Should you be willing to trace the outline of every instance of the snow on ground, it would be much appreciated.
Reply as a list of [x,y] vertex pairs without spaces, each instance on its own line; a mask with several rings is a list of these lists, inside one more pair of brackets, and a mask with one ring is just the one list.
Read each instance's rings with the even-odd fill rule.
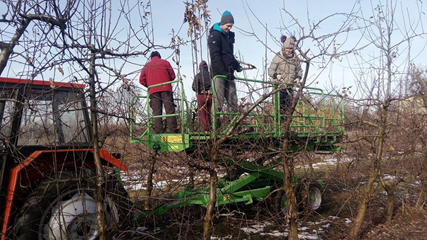
[[[321,236],[326,231],[324,230],[330,227],[332,222],[339,220],[339,218],[335,216],[331,216],[327,219],[323,219],[322,221],[310,222],[311,221],[300,223],[298,230],[299,234],[298,235],[299,239],[314,240],[322,240]],[[274,230],[275,223],[267,221],[262,222],[258,222],[241,228],[240,230],[246,233],[251,235],[258,234],[261,236],[265,236],[265,238],[273,237],[279,239],[288,237],[288,232],[284,231]],[[220,237],[216,236],[212,236],[211,239],[214,240],[233,239],[233,236]],[[345,222],[349,224],[352,222],[347,220]]]
[[[321,237],[327,228],[329,228],[332,223],[339,220],[339,218],[335,216],[328,216],[330,217],[322,220],[323,221],[309,222],[301,222],[299,228],[299,239],[316,240],[322,239]],[[275,230],[274,223],[267,221],[259,222],[241,228],[241,230],[248,234],[258,234],[267,238],[269,237],[278,238],[286,238],[289,232],[285,231]],[[136,170],[132,171],[130,170],[126,172],[121,172],[122,181],[123,181],[126,189],[135,191],[140,190],[144,190],[146,185],[146,176],[142,176],[141,172]],[[177,184],[177,182],[184,184],[189,181],[186,179],[171,179],[169,180],[164,180],[153,183],[155,188],[161,189],[171,184]],[[313,164],[313,168],[318,168],[321,166],[332,166],[337,164],[338,160],[335,158],[329,157],[331,158],[326,158],[321,162]],[[211,236],[212,240],[232,239],[235,237],[230,235],[225,237]],[[135,231],[142,232],[148,230],[142,226],[141,226]],[[351,219],[345,219],[344,222],[351,225]],[[350,159],[341,159],[338,161],[343,162],[350,161]],[[384,177],[388,179],[393,179],[393,176],[388,175]],[[308,166],[300,166],[304,168]]]
[[[322,167],[323,166],[336,166],[338,162],[340,163],[349,162],[353,159],[345,158],[339,159],[331,157],[325,157],[321,162],[313,163],[312,165],[313,169],[318,169]],[[299,169],[305,169],[309,167],[309,165],[301,165],[294,168]]]

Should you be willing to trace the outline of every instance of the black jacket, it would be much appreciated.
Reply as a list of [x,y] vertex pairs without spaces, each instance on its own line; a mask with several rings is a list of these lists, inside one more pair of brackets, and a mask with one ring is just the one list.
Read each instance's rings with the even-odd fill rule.
[[229,39],[227,39],[227,35],[223,32],[216,30],[219,26],[216,27],[214,26],[220,23],[216,23],[210,30],[209,33],[208,42],[208,46],[211,60],[212,76],[221,75],[227,75],[230,79],[234,79],[234,71],[239,69],[240,65],[236,59],[233,54],[233,47],[235,40],[235,36],[234,32],[230,31],[229,33]]
[[197,73],[195,77],[192,85],[192,89],[198,94],[202,94],[202,92],[203,90],[208,91],[206,90],[211,90],[211,77],[209,73],[208,67],[204,67],[206,68],[202,68],[199,73]]

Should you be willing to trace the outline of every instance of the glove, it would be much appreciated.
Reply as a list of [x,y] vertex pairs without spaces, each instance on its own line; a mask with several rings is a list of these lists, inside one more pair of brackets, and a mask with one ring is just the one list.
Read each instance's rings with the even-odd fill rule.
[[239,65],[236,71],[239,72],[240,72],[244,69],[240,66],[242,65]]
[[300,78],[296,78],[294,81],[294,83],[299,84],[300,84]]
[[274,79],[272,82],[273,84],[278,85],[283,84],[281,83],[283,82],[278,79]]

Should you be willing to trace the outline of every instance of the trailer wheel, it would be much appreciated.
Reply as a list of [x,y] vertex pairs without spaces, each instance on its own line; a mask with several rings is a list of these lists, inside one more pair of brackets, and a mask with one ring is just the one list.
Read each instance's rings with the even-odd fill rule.
[[322,188],[320,184],[316,182],[312,182],[308,183],[303,183],[300,189],[299,194],[299,200],[302,204],[303,209],[310,212],[318,210],[321,206],[322,200]]
[[283,217],[287,217],[289,211],[288,208],[288,200],[285,193],[283,189],[279,189],[275,188],[274,192],[268,197],[264,200],[266,209],[272,214],[277,217],[281,218]]
[[[14,238],[23,240],[62,239],[70,239],[74,240],[87,239],[98,239],[100,233],[98,229],[96,217],[96,203],[95,199],[96,185],[96,174],[90,170],[81,170],[78,177],[76,173],[69,171],[65,171],[58,173],[58,179],[52,178],[43,180],[27,198],[18,212],[13,230]],[[104,206],[106,229],[109,239],[117,239],[122,236],[123,231],[129,226],[131,218],[131,203],[128,195],[122,185],[114,178],[109,177],[104,187]]]

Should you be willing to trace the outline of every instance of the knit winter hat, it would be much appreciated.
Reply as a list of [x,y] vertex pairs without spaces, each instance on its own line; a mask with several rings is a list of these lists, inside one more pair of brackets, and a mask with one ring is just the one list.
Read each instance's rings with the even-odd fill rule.
[[231,13],[227,9],[222,15],[220,25],[224,25],[225,24],[230,23],[234,24],[234,19]]
[[295,42],[293,38],[292,37],[288,37],[288,39],[287,37],[283,45],[284,50],[286,48],[290,48],[294,49],[295,47]]
[[159,52],[157,51],[153,51],[150,56],[150,58],[154,58],[152,57],[156,56],[160,58],[161,58],[161,56]]
[[280,39],[282,44],[286,41],[287,37],[284,35],[282,35]]
[[208,66],[206,62],[207,61],[202,60],[204,61],[201,61],[199,65],[199,69],[202,70],[203,68],[207,68]]

